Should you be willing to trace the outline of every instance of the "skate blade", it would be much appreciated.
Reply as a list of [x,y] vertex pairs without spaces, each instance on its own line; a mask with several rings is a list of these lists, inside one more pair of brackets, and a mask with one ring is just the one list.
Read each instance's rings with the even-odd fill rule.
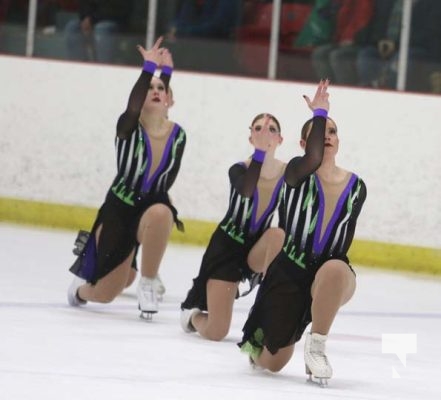
[[311,374],[309,374],[307,381],[308,383],[316,385],[322,388],[327,388],[328,386],[328,378],[319,378],[315,377]]
[[152,320],[153,315],[157,313],[157,311],[149,312],[145,311],[141,311],[140,316],[140,318],[145,320],[150,321]]

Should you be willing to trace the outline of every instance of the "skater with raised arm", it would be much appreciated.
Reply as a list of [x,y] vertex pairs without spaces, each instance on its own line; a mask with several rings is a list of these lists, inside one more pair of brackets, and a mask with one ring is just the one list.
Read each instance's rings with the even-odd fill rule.
[[[178,175],[186,141],[186,134],[180,125],[168,119],[168,112],[172,98],[169,92],[169,83],[173,67],[172,57],[168,50],[160,47],[163,38],[159,38],[151,49],[146,50],[141,46],[137,47],[144,60],[143,69],[131,92],[126,109],[117,121],[115,143],[117,162],[117,173],[97,216],[90,235],[81,233],[77,239],[77,260],[70,269],[76,276],[68,290],[68,303],[73,306],[83,305],[89,302],[107,303],[113,301],[135,279],[136,271],[133,267],[138,248],[142,247],[139,285],[137,289],[138,304],[142,315],[149,317],[158,311],[158,301],[165,290],[158,273],[174,222],[182,230],[182,223],[178,220],[177,211],[171,202],[168,192]],[[158,68],[162,71],[159,78],[153,75]]]
[[231,322],[234,302],[238,295],[240,281],[250,281],[250,291],[265,271],[269,263],[280,250],[283,242],[284,233],[281,229],[271,226],[271,222],[278,207],[285,163],[275,158],[275,151],[282,142],[280,123],[272,114],[263,113],[256,116],[251,123],[249,140],[254,149],[253,155],[247,160],[233,164],[229,169],[230,187],[230,198],[228,211],[212,235],[202,260],[198,276],[193,279],[193,284],[181,306],[181,326],[186,333],[197,332],[206,339],[217,341],[221,340],[228,334]]
[[347,254],[353,239],[357,220],[366,197],[366,187],[362,179],[354,173],[344,169],[337,165],[335,160],[339,145],[336,123],[327,116],[327,112],[322,110],[303,125],[300,143],[304,149],[308,146],[314,131],[320,125],[322,130],[326,124],[323,161],[315,173],[306,174],[298,168],[299,159],[295,158],[289,162],[285,174],[285,184],[281,206],[282,225],[286,234],[283,249],[271,264],[260,286],[253,306],[243,329],[243,337],[238,347],[247,354],[252,365],[275,372],[279,371],[291,360],[295,345],[301,338],[308,325],[313,322],[306,335],[304,351],[305,368],[308,375],[324,386],[332,376],[333,371],[326,353],[326,342],[334,319],[340,307],[349,301],[354,293],[356,284],[355,273],[350,264]]
[[[203,257],[198,276],[193,281],[193,285],[182,305],[181,324],[186,332],[198,332],[202,337],[212,340],[221,340],[227,335],[231,323],[234,300],[237,296],[239,281],[249,279],[255,283],[259,274],[264,274],[269,264],[280,250],[284,239],[284,233],[280,228],[271,227],[272,218],[278,207],[286,164],[275,158],[274,151],[281,142],[280,125],[274,116],[267,114],[262,114],[255,117],[251,125],[251,142],[255,149],[252,158],[244,162],[235,164],[230,168],[229,174],[231,185],[229,207],[223,219],[212,236],[208,247]],[[321,124],[314,128],[304,159],[299,168],[306,175],[310,174],[319,166],[323,152],[324,118]],[[307,99],[308,105],[315,110],[327,105],[327,81],[322,81],[319,85],[313,101]]]

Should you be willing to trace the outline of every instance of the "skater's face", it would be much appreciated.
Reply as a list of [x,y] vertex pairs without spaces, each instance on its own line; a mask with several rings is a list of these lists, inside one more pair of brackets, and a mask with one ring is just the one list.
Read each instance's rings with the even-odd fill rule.
[[275,150],[276,147],[282,143],[283,139],[281,135],[280,129],[280,125],[276,118],[270,114],[260,114],[255,117],[250,127],[251,134],[249,138],[251,144],[255,145],[254,141],[255,135],[265,131],[268,132],[271,136],[268,146],[268,150]]
[[[337,127],[335,122],[331,118],[327,118],[325,134],[325,151],[324,156],[331,155],[336,155],[338,151],[339,145],[339,140],[337,132]],[[300,146],[305,150],[306,143],[312,128],[312,120],[309,120],[304,126],[302,130],[302,137],[300,141]]]
[[146,108],[150,111],[161,113],[166,113],[171,104],[169,104],[169,101],[173,101],[173,97],[167,92],[164,84],[162,80],[156,77],[153,77],[144,103],[144,108]]
[[276,135],[280,135],[281,134],[281,130],[280,125],[278,121],[273,115],[265,113],[258,115],[254,118],[250,127],[251,130],[254,130],[258,132],[261,131],[265,121],[265,118],[269,118],[269,122],[268,127],[270,132]]

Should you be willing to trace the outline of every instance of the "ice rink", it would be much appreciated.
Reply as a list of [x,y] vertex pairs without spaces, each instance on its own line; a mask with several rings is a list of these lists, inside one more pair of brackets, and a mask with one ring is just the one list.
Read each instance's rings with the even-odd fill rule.
[[[241,328],[256,292],[236,302],[232,326],[227,339],[220,343],[205,341],[195,334],[185,334],[179,326],[179,306],[191,284],[191,280],[197,272],[204,248],[172,245],[168,249],[160,272],[167,290],[159,312],[151,322],[139,319],[134,285],[109,305],[90,304],[79,309],[67,306],[66,290],[73,277],[67,270],[75,259],[71,251],[76,233],[0,224],[0,399],[93,400],[236,399],[270,400],[363,399],[441,399],[441,388],[437,381],[441,376],[441,282],[440,278],[387,272],[355,266],[358,277],[358,288],[352,301],[342,309],[335,322],[328,341],[328,355],[334,369],[334,376],[325,389],[306,382],[303,359],[303,340],[298,343],[295,355],[286,368],[277,374],[252,370],[236,345],[241,336]],[[385,342],[384,334],[395,335],[393,343]],[[400,353],[402,362],[394,350]]]

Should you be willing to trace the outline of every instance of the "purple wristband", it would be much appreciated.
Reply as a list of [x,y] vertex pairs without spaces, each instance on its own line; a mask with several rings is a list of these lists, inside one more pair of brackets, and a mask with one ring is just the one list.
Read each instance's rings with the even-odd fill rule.
[[154,74],[155,70],[156,70],[157,64],[151,61],[144,61],[143,67],[143,71],[153,74]]
[[327,118],[328,112],[327,110],[319,108],[318,108],[313,111],[313,117],[319,116],[322,117]]
[[174,69],[170,66],[165,65],[165,66],[162,67],[161,72],[167,75],[171,75],[173,70]]
[[263,163],[263,162],[265,158],[266,152],[262,150],[257,149],[256,148],[252,157],[253,160],[258,162]]

